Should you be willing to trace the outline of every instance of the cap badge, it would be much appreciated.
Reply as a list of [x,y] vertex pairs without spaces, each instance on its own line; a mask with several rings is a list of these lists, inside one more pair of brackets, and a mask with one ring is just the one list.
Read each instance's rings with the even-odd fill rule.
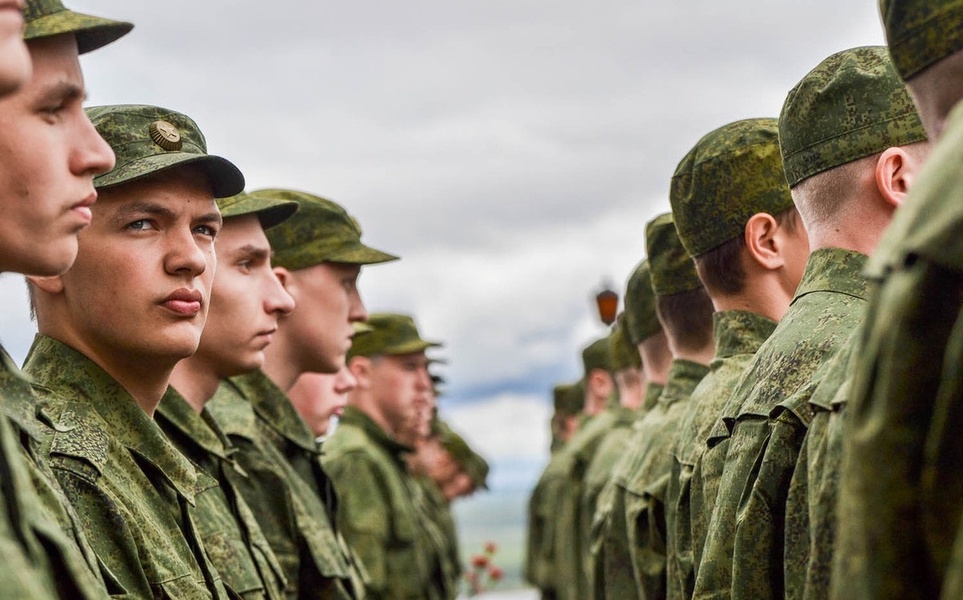
[[151,139],[159,146],[165,150],[170,151],[180,150],[182,146],[182,141],[178,129],[172,124],[166,121],[158,120],[150,124],[149,131]]

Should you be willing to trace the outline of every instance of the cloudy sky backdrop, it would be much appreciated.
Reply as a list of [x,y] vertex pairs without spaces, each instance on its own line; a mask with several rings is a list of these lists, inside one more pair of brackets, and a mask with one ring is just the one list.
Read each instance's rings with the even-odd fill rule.
[[[249,187],[292,187],[331,197],[359,218],[367,243],[402,256],[402,261],[364,270],[360,284],[369,309],[413,312],[425,336],[445,341],[447,390],[443,411],[495,464],[494,492],[525,489],[546,457],[550,385],[579,377],[578,349],[606,332],[595,316],[591,298],[604,279],[621,287],[632,266],[644,255],[644,222],[668,208],[668,181],[677,162],[704,133],[735,119],[778,115],[785,93],[810,69],[831,53],[853,46],[884,42],[874,0],[771,0],[646,2],[621,0],[277,0],[271,3],[230,0],[65,0],[71,8],[132,21],[137,26],[126,39],[82,58],[91,104],[146,103],[177,109],[195,118],[207,136],[211,152],[230,158],[245,172]],[[0,338],[17,360],[23,359],[33,334],[20,277],[0,277]]]

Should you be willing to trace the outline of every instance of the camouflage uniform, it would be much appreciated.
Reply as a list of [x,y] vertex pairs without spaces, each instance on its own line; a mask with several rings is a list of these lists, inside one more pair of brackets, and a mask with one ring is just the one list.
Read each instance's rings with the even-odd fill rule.
[[289,597],[354,598],[359,575],[352,567],[351,556],[334,523],[337,504],[334,489],[320,462],[321,453],[316,440],[284,393],[261,370],[222,382],[207,408],[236,449],[234,457],[247,476],[234,481],[259,523],[284,572]]
[[529,503],[529,533],[526,569],[526,579],[541,590],[543,599],[553,599],[559,597],[558,576],[555,558],[555,540],[557,532],[556,507],[556,500],[567,483],[573,457],[562,446],[550,459],[534,488]]
[[432,526],[433,543],[437,546],[439,554],[438,562],[441,567],[440,575],[443,580],[436,584],[438,588],[444,590],[446,598],[453,599],[458,595],[462,572],[462,566],[458,544],[457,530],[449,501],[445,497],[438,485],[428,477],[415,477],[415,483],[421,488],[417,498],[421,500],[419,507],[424,513],[426,519]]
[[774,321],[753,313],[731,310],[714,314],[715,359],[709,366],[708,372],[691,394],[688,410],[679,428],[679,433],[672,451],[672,470],[668,493],[674,518],[667,520],[670,552],[667,565],[669,598],[691,597],[698,564],[695,556],[701,556],[701,550],[708,532],[708,509],[713,505],[722,471],[706,471],[701,462],[706,449],[705,443],[740,375],[759,347],[769,336],[776,326]]
[[174,448],[160,429],[117,382],[85,356],[51,338],[38,335],[30,351],[23,371],[31,378],[39,400],[45,404],[39,413],[50,429],[45,431],[42,449],[63,490],[76,511],[83,530],[101,563],[103,577],[110,593],[144,597],[228,598],[220,579],[207,557],[193,515],[198,475],[188,460]]
[[223,579],[226,588],[241,598],[260,598],[277,599],[284,598],[285,578],[279,563],[249,507],[231,479],[244,478],[243,472],[233,459],[234,448],[205,408],[199,415],[174,388],[169,388],[156,411],[154,419],[170,440],[197,468],[197,480],[195,520],[200,537],[204,540],[209,558]]
[[429,565],[423,548],[419,548],[421,518],[414,500],[418,493],[413,480],[408,474],[403,455],[412,449],[391,438],[363,412],[349,406],[345,410],[336,432],[326,441],[323,462],[335,483],[342,500],[339,516],[339,527],[369,574],[368,593],[369,598],[411,599],[431,597],[433,565]]

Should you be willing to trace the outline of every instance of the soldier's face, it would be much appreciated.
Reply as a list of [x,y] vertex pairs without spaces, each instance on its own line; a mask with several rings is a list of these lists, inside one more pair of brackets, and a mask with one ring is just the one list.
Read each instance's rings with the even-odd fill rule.
[[61,35],[29,42],[34,68],[33,77],[16,93],[0,100],[0,195],[0,271],[13,271],[37,275],[56,275],[67,269],[77,255],[77,234],[91,223],[91,206],[97,198],[92,182],[93,176],[113,168],[114,156],[110,148],[97,133],[83,110],[84,85],[79,63],[75,38],[71,35]]
[[214,279],[209,313],[198,350],[193,359],[207,366],[221,378],[252,371],[262,367],[264,360],[264,351],[277,329],[279,318],[292,312],[295,303],[276,277],[270,263],[270,246],[256,215],[227,218],[215,242],[218,266]]
[[336,374],[308,373],[302,374],[296,383],[287,393],[290,400],[313,433],[317,436],[328,435],[332,418],[341,416],[347,404],[347,394],[356,387],[357,381],[349,369],[345,365]]
[[23,38],[24,21],[22,15],[23,0],[1,0],[0,5],[0,95],[5,95],[13,92],[29,80],[32,71],[30,56]]
[[423,352],[400,355],[384,356],[372,362],[370,381],[371,393],[380,408],[385,419],[396,436],[411,439],[414,424],[418,423],[419,417],[426,403],[430,402],[431,382],[428,370],[428,361]]
[[292,314],[281,321],[281,333],[289,345],[296,351],[305,371],[329,373],[335,373],[344,366],[346,354],[351,345],[351,338],[354,333],[352,323],[367,320],[367,314],[356,285],[361,266],[339,263],[324,263],[295,271],[278,270],[286,287],[298,306]]
[[79,252],[73,267],[61,277],[69,326],[87,348],[77,348],[89,356],[98,356],[112,363],[151,365],[167,360],[175,361],[192,355],[198,346],[207,315],[215,265],[214,239],[222,222],[205,177],[189,169],[177,169],[168,174],[102,191],[100,199],[93,208],[93,224],[79,235]]

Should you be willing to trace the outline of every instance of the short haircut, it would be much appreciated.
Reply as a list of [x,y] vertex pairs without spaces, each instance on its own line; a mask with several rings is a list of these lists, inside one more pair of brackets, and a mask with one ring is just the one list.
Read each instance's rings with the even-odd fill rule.
[[[746,245],[744,233],[694,258],[695,265],[699,276],[705,286],[710,293],[726,295],[734,295],[742,293],[745,288],[745,280],[746,274],[742,258]],[[799,225],[797,221],[799,214],[794,207],[773,216],[780,228],[785,227],[789,232],[794,232]]]
[[712,315],[714,311],[712,303],[705,289],[698,289],[674,294],[657,296],[657,312],[667,334],[679,350],[699,350],[712,343],[713,327]]
[[875,154],[846,163],[806,178],[791,189],[793,200],[807,230],[822,228],[838,220],[841,212],[858,191],[858,179],[869,169],[874,168],[882,153]]

